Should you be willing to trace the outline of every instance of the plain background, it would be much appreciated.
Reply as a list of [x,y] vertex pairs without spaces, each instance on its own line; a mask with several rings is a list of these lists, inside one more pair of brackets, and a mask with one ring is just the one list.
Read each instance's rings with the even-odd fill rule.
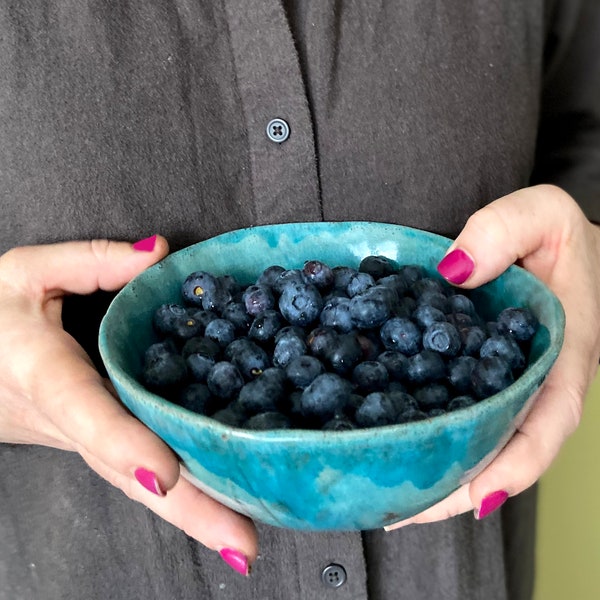
[[538,525],[537,579],[535,600],[599,600],[600,593],[600,373],[596,378],[586,401],[583,418],[580,426],[567,442],[557,460],[540,481],[540,506]]

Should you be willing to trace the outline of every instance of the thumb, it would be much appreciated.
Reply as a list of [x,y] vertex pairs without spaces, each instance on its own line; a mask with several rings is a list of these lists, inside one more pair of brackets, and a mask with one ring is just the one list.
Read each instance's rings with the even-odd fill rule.
[[581,210],[567,193],[554,186],[541,185],[519,190],[493,202],[473,214],[438,266],[438,271],[446,280],[455,285],[471,288],[479,286],[499,275],[515,262],[519,262],[547,282],[551,278],[552,270],[559,257],[559,249],[569,231],[569,223],[581,222]]
[[133,244],[126,242],[99,239],[88,241],[75,241],[44,245],[18,247],[8,252],[3,258],[3,265],[9,281],[21,283],[30,297],[38,297],[41,290],[46,298],[60,296],[65,293],[88,294],[98,290],[111,291],[119,289],[141,272],[167,255],[168,251],[168,243],[164,237],[156,235]]

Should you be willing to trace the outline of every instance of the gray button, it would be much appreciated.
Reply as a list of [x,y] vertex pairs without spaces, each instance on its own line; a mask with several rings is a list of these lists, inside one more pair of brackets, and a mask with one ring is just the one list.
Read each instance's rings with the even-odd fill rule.
[[290,129],[288,123],[284,120],[280,118],[275,118],[268,123],[266,130],[267,135],[270,140],[277,143],[281,143],[288,139],[290,133]]
[[327,587],[337,588],[341,586],[346,582],[347,576],[346,572],[343,566],[333,563],[323,569],[321,576],[323,582]]

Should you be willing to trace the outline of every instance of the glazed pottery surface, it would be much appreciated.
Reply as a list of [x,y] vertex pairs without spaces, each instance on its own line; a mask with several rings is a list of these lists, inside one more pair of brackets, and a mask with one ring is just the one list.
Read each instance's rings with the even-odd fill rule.
[[441,500],[482,469],[506,443],[531,406],[538,389],[558,355],[563,340],[564,316],[560,303],[545,286],[525,270],[513,266],[495,280],[477,290],[474,297],[479,309],[484,305],[490,317],[508,306],[529,306],[542,324],[532,343],[528,369],[508,389],[473,406],[422,421],[399,425],[342,432],[298,430],[251,431],[230,427],[177,406],[147,391],[139,382],[144,350],[155,340],[151,325],[153,311],[164,302],[180,302],[180,285],[189,273],[199,270],[232,275],[243,283],[251,283],[266,267],[276,264],[289,268],[301,267],[306,260],[319,259],[331,265],[357,266],[365,255],[383,255],[403,264],[420,264],[433,276],[437,276],[436,266],[450,244],[448,239],[419,230],[389,224],[360,222],[324,222],[274,225],[232,231],[174,253],[133,280],[116,296],[103,320],[99,340],[101,356],[123,403],[179,455],[184,475],[222,503],[257,520],[276,526],[309,530],[359,530],[379,528],[415,514]]

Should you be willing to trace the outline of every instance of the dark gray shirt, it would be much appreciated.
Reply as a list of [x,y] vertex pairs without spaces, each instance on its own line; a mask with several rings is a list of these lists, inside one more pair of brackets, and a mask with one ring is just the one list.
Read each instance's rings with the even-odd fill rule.
[[[21,244],[96,237],[135,240],[158,231],[168,237],[174,249],[236,227],[280,221],[361,219],[397,222],[455,236],[471,213],[495,198],[535,181],[554,181],[571,191],[593,219],[599,220],[599,8],[593,0],[475,0],[471,2],[320,0],[297,2],[222,0],[48,1],[0,1],[0,251]],[[390,532],[315,534],[259,526],[261,554],[248,581],[233,573],[217,556],[102,481],[76,456],[49,448],[0,445],[0,600],[24,600],[164,598],[273,599],[526,599],[532,588],[535,489],[509,502],[501,512],[477,523],[470,514],[439,523]],[[65,326],[95,355],[96,326],[108,297],[99,295],[65,302]],[[289,123],[291,136],[281,145],[268,139],[265,126],[275,116]],[[348,579],[338,589],[326,586],[320,576],[329,564],[342,565]]]

